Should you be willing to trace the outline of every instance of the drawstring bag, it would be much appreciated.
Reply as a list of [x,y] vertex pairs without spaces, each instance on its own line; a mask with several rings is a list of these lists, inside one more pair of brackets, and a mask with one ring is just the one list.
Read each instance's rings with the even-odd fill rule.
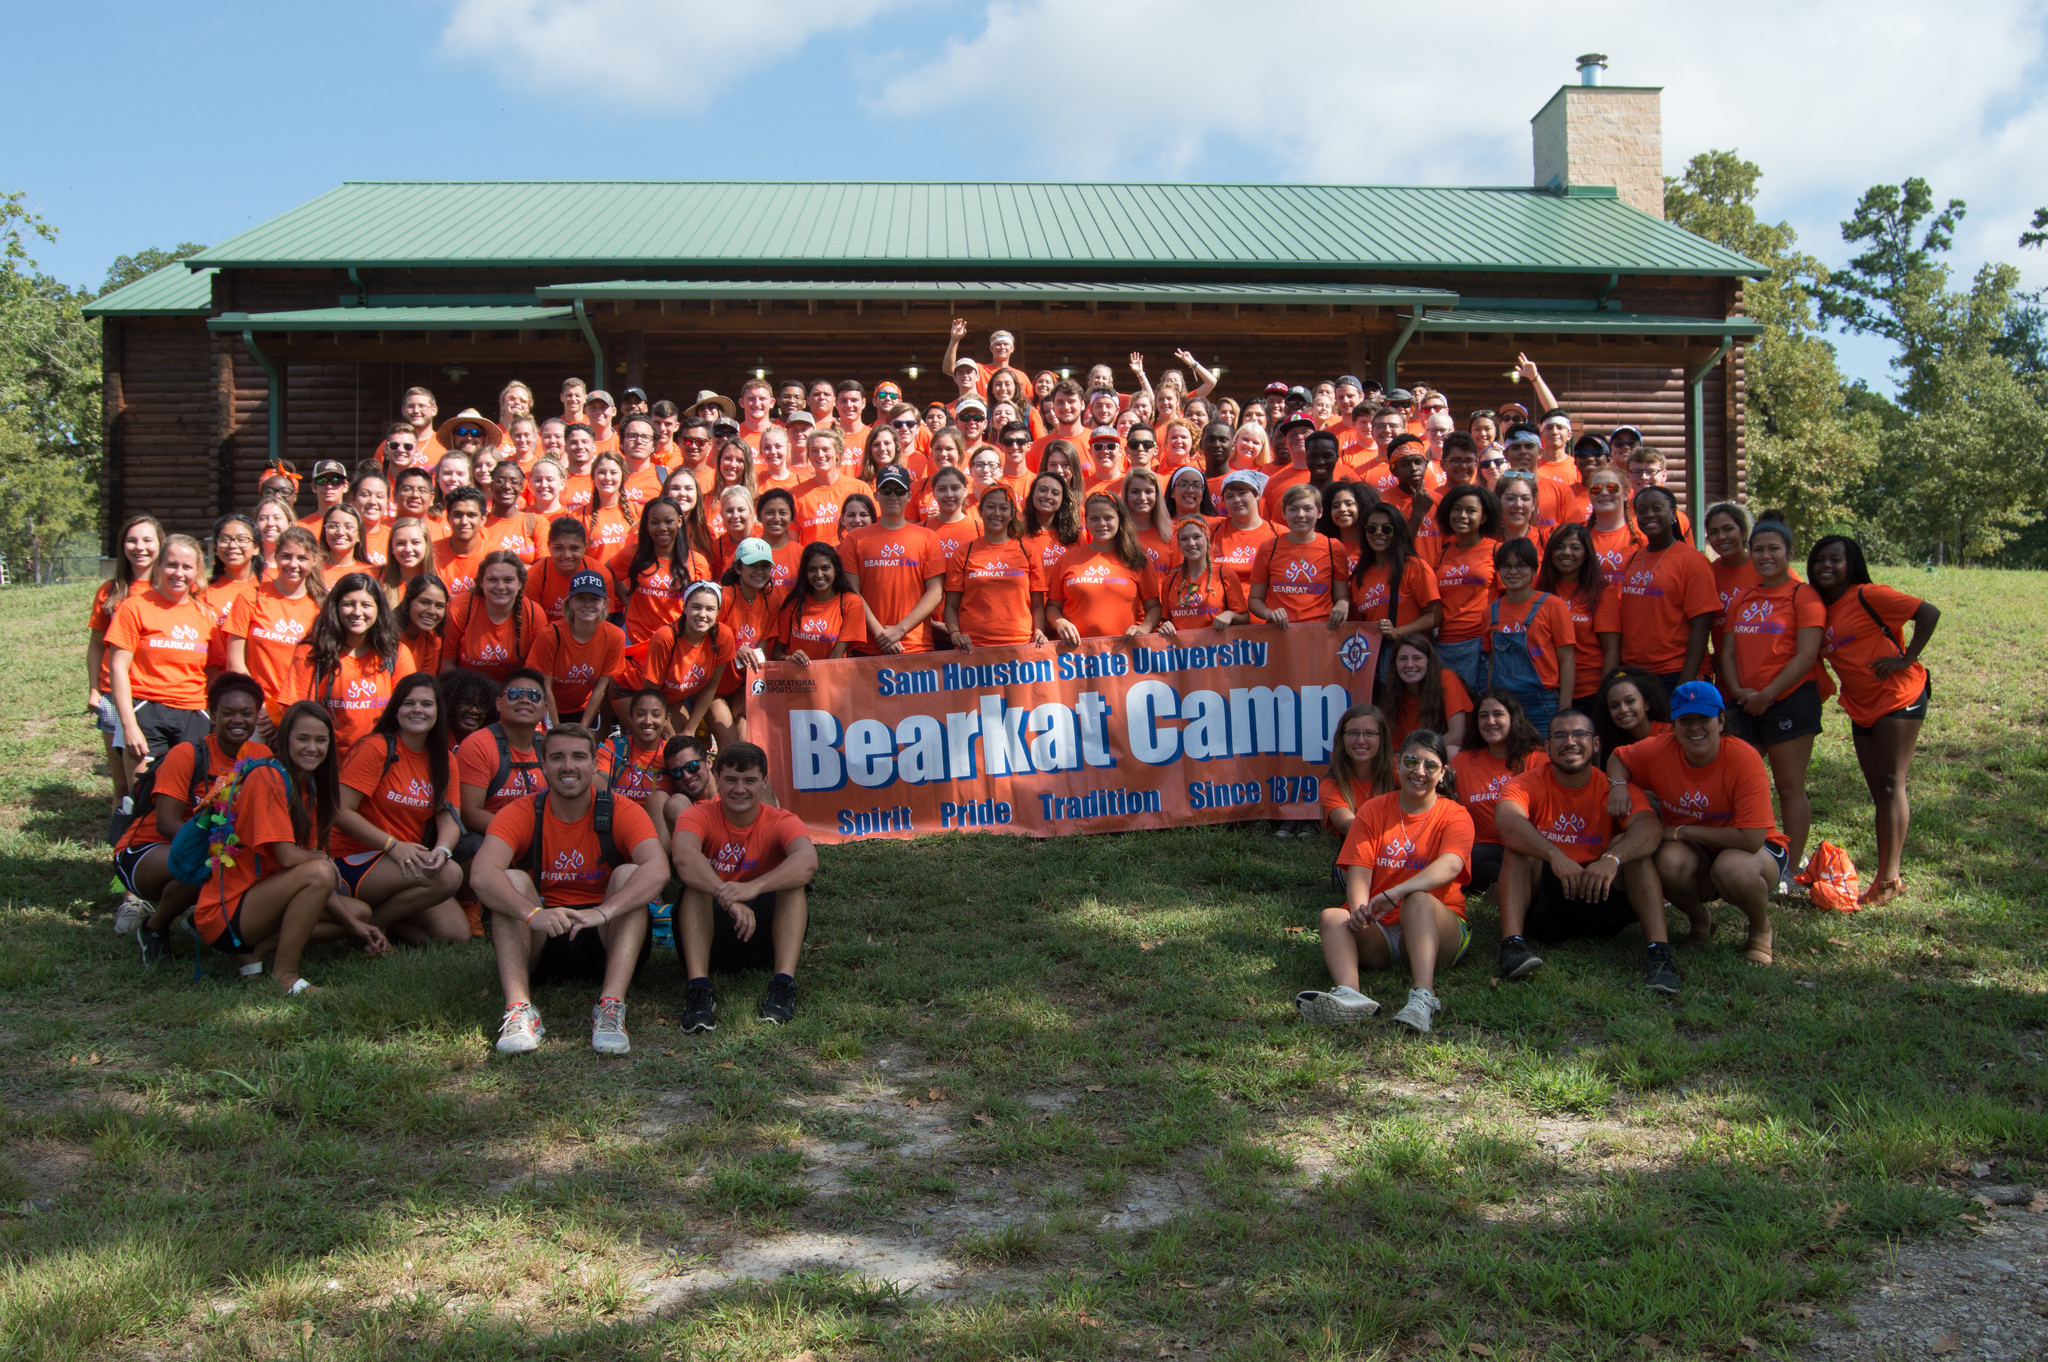
[[1849,856],[1843,849],[1823,839],[1812,854],[1804,870],[1794,877],[1794,882],[1808,888],[1813,905],[1822,910],[1852,912],[1859,909],[1859,887],[1857,870]]

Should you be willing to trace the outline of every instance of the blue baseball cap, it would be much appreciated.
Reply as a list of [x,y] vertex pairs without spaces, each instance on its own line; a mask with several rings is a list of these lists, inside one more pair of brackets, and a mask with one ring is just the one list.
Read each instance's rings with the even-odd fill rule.
[[1673,719],[1690,715],[1707,716],[1721,714],[1724,709],[1723,699],[1715,687],[1705,682],[1691,681],[1680,685],[1672,694],[1670,710]]

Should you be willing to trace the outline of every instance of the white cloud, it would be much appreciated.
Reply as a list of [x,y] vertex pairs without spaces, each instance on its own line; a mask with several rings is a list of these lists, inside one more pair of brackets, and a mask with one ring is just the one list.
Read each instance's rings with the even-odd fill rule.
[[524,89],[545,88],[552,78],[574,83],[579,96],[649,110],[700,112],[717,95],[740,79],[781,62],[818,34],[859,28],[883,12],[917,2],[909,0],[458,0],[441,37],[449,54],[495,69],[501,78]]

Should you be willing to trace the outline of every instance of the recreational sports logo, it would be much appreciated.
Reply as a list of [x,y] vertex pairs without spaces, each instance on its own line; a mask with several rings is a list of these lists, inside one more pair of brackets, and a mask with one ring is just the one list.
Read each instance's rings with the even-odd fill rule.
[[752,684],[751,693],[755,695],[776,694],[810,694],[816,692],[816,682],[807,678],[785,679],[773,679],[757,678]]

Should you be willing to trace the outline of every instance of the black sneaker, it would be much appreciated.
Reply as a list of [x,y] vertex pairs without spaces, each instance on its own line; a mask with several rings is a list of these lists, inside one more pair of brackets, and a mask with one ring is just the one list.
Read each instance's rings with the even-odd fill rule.
[[170,957],[170,941],[167,933],[153,930],[145,923],[136,928],[143,966],[152,966]]
[[796,1002],[796,987],[793,979],[778,976],[771,980],[759,1006],[758,1020],[775,1024],[785,1024],[793,1020]]
[[679,1028],[684,1034],[716,1030],[715,1014],[717,1005],[712,988],[708,982],[690,983],[686,988],[684,1006]]
[[1543,967],[1544,962],[1529,946],[1524,938],[1519,935],[1502,940],[1499,950],[1499,969],[1502,977],[1511,980],[1524,978]]
[[1662,942],[1648,947],[1648,961],[1645,974],[1645,985],[1649,990],[1667,995],[1677,995],[1680,990],[1680,976],[1673,963],[1670,947]]

